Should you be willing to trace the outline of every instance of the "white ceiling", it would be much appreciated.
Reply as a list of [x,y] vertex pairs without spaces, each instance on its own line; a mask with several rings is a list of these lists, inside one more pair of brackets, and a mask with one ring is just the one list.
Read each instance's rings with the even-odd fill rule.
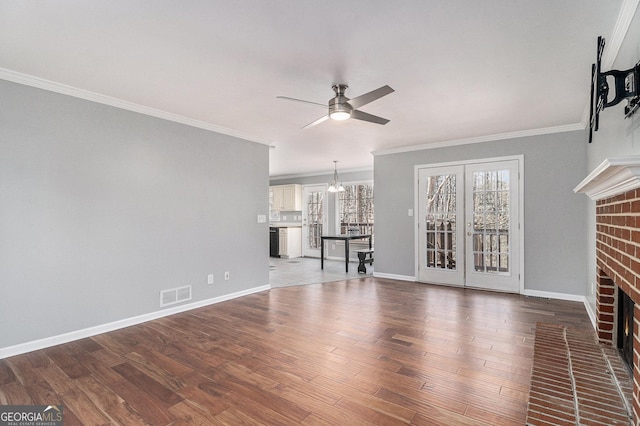
[[[589,99],[590,65],[595,60],[597,35],[611,37],[624,0],[300,0],[61,0],[51,1],[3,0],[0,4],[0,69],[19,75],[34,77],[180,116],[209,127],[274,146],[270,151],[270,174],[274,176],[332,171],[334,159],[342,170],[373,167],[372,151],[499,134],[580,125]],[[350,98],[389,84],[396,92],[365,106],[361,110],[392,120],[385,126],[353,120],[342,122],[328,121],[304,131],[300,128],[325,114],[324,108],[276,99],[280,95],[326,103],[333,95],[331,84],[348,83]]]

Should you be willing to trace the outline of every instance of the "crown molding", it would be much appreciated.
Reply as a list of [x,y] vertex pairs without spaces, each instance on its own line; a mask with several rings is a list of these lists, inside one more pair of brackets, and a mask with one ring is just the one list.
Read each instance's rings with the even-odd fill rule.
[[579,185],[574,188],[574,193],[584,193],[593,200],[600,200],[621,194],[634,189],[640,188],[640,156],[626,156],[620,157],[608,158],[592,171]]
[[262,144],[270,145],[270,143],[232,129],[230,129],[165,111],[137,104],[101,94],[77,88],[48,80],[2,68],[0,68],[0,79],[53,92],[134,112],[210,131]]
[[385,150],[373,151],[371,155],[378,156],[417,151],[447,147],[469,144],[489,142],[508,139],[513,139],[547,134],[560,133],[580,130],[584,130],[585,126],[580,123],[574,124],[512,132],[475,137],[429,143],[389,149]]
[[[611,69],[617,57],[625,38],[640,2],[640,0],[623,0],[617,20],[610,38],[607,42],[607,47],[603,55],[601,65],[605,69]],[[590,102],[586,103],[581,122],[585,128],[589,125],[590,117]],[[594,46],[597,44],[594,41]]]
[[609,47],[606,52],[603,53],[602,64],[603,68],[612,68],[617,57],[639,4],[640,4],[640,0],[623,0],[621,8],[611,36],[607,43]]
[[[269,176],[270,180],[283,180],[297,178],[307,177],[333,175],[334,171],[330,170],[331,171],[323,171],[304,173],[300,173],[284,175],[279,175]],[[372,167],[366,167],[362,168],[354,168],[341,170],[339,171],[340,175],[351,173],[362,172],[370,172],[374,171]]]

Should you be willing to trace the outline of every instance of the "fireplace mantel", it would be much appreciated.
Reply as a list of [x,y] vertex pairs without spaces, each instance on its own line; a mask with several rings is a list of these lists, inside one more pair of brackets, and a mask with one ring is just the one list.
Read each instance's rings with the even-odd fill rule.
[[608,158],[589,174],[573,191],[577,193],[579,192],[584,193],[593,200],[599,200],[621,194],[634,189],[640,188],[640,156],[627,156],[623,157],[618,157]]

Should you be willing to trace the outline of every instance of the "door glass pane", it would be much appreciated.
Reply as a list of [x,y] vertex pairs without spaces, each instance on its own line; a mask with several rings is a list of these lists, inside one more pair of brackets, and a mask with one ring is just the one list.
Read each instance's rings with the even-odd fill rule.
[[306,201],[308,215],[307,219],[308,223],[308,232],[306,237],[308,242],[308,247],[311,249],[321,249],[321,241],[323,217],[323,210],[324,194],[323,190],[318,192],[310,192]]
[[426,197],[424,201],[426,206],[425,229],[426,254],[425,267],[434,268],[456,270],[456,198],[455,194],[456,186],[456,177],[453,173],[449,175],[442,175],[428,176],[426,183]]
[[510,219],[509,170],[499,170],[497,171],[482,171],[473,173],[473,248],[474,270],[478,272],[499,274],[510,272],[510,247],[509,243],[510,227]]

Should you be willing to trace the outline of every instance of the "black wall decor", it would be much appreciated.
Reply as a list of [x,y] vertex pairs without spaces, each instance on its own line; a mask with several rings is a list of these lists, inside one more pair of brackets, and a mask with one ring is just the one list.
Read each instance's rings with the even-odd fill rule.
[[[625,108],[625,117],[631,116],[640,106],[640,95],[638,89],[638,84],[640,84],[640,62],[636,64],[633,68],[623,71],[613,70],[606,72],[601,72],[601,61],[606,40],[602,37],[598,37],[597,46],[597,58],[596,63],[592,65],[591,95],[590,114],[590,126],[589,143],[592,142],[593,131],[597,131],[599,126],[599,113],[604,109],[616,105],[624,99],[628,99]],[[611,100],[609,95],[610,89],[613,89],[613,97]]]

